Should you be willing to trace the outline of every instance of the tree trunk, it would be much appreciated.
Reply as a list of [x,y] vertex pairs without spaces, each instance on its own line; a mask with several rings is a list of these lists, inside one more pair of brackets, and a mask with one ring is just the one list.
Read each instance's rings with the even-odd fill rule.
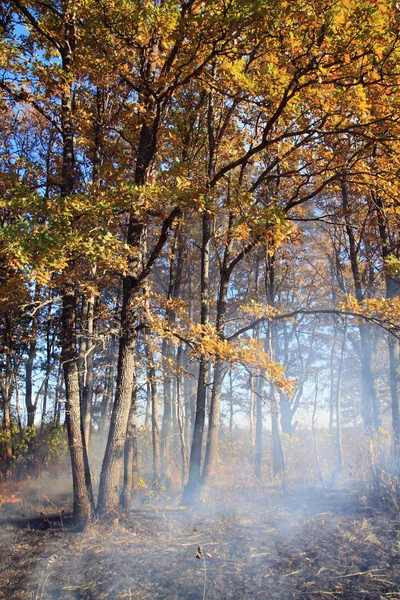
[[178,372],[176,376],[177,404],[177,419],[179,431],[182,466],[182,485],[184,485],[188,468],[188,457],[186,445],[185,435],[184,412],[182,393],[183,391],[183,377],[181,372],[181,368],[183,349],[181,344],[178,349],[177,358],[177,364]]
[[83,325],[82,329],[81,356],[80,365],[82,381],[81,406],[82,414],[82,420],[85,444],[87,449],[89,448],[89,442],[91,422],[91,407],[93,387],[93,359],[94,345],[93,341],[94,327],[94,312],[95,298],[93,293],[89,298],[83,301],[82,319]]
[[204,482],[207,482],[214,473],[217,457],[218,438],[220,423],[221,401],[221,396],[223,380],[227,370],[227,365],[223,360],[217,359],[214,369],[214,374],[210,410],[207,445],[203,473]]
[[[174,360],[174,347],[168,339],[164,339],[162,346],[164,381],[163,389],[164,395],[164,408],[161,435],[162,477],[168,488],[170,484],[169,467],[171,459],[171,448],[175,430],[174,423],[174,402],[173,385],[172,364]],[[185,240],[180,228],[180,223],[176,229],[170,253],[169,283],[167,296],[167,300],[180,297],[180,292],[182,283],[183,265],[183,257]],[[166,321],[172,328],[176,320],[176,315],[174,310],[168,309],[166,312]]]
[[130,257],[129,275],[124,278],[123,285],[123,297],[121,321],[121,335],[119,345],[116,392],[111,419],[106,449],[101,472],[98,501],[98,511],[103,514],[118,508],[120,496],[120,483],[126,434],[133,390],[134,382],[136,376],[135,367],[136,325],[137,317],[137,298],[141,290],[142,286],[134,276],[138,274],[143,263],[142,251],[145,243],[146,229],[142,223],[137,223],[131,218],[128,231],[128,246],[138,248],[136,254]]
[[75,333],[76,321],[76,299],[73,285],[65,287],[63,299],[63,323],[62,356],[66,393],[66,419],[68,434],[73,482],[73,510],[74,518],[79,524],[84,525],[90,520],[93,515],[91,500],[87,488],[87,471],[85,467],[84,446],[82,436],[80,402],[79,377],[76,359]]
[[[200,483],[202,448],[205,419],[206,401],[208,370],[208,359],[202,355],[199,362],[199,374],[197,392],[195,421],[191,448],[189,472],[189,478],[184,490],[182,501],[183,504],[190,503],[194,501],[196,497]],[[207,325],[209,321],[209,307],[210,303],[209,292],[209,281],[210,249],[213,227],[213,222],[209,213],[203,213],[201,267],[201,325]]]
[[121,507],[128,511],[130,505],[132,492],[137,482],[138,478],[137,449],[137,433],[136,429],[137,421],[137,387],[135,381],[133,388],[131,403],[126,434],[124,450],[124,483],[120,501]]
[[[73,483],[73,509],[74,519],[82,525],[86,524],[91,518],[93,513],[93,499],[87,455],[82,434],[79,376],[76,352],[76,300],[74,287],[71,283],[67,283],[64,289],[62,311],[62,360],[64,368],[64,373],[66,397],[66,419],[70,451]],[[74,136],[73,113],[73,93],[71,81],[71,75],[73,68],[73,56],[75,45],[75,27],[72,15],[64,15],[64,42],[61,54],[62,60],[62,68],[66,76],[63,85],[61,100],[63,154],[61,196],[66,197],[73,193],[75,181]]]
[[31,428],[34,424],[36,411],[36,406],[32,399],[32,391],[33,387],[32,385],[33,365],[36,354],[37,332],[37,317],[34,317],[32,322],[31,335],[31,340],[29,344],[28,356],[25,367],[25,402],[27,414],[27,426]]
[[150,345],[152,340],[147,339],[146,342],[147,370],[147,379],[150,387],[151,401],[152,444],[153,458],[153,487],[158,488],[161,480],[161,450],[159,424],[159,402],[156,377],[156,372],[153,353]]

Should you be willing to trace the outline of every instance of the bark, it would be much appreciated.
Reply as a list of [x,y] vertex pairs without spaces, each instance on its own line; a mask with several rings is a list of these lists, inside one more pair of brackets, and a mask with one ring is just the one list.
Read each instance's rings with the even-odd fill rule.
[[52,360],[52,353],[54,341],[54,333],[51,337],[51,328],[52,324],[50,314],[51,316],[51,305],[49,305],[48,317],[46,333],[46,363],[45,378],[43,394],[42,412],[41,419],[41,431],[43,431],[45,425],[47,413],[47,405],[49,386],[50,377],[54,362]]
[[120,501],[121,507],[128,511],[130,505],[132,492],[137,483],[138,477],[137,448],[137,389],[136,382],[134,382],[130,409],[126,434],[124,450],[124,483]]
[[[208,433],[206,452],[203,474],[203,479],[205,482],[214,474],[217,457],[217,452],[220,423],[222,384],[228,368],[226,363],[219,357],[215,363],[211,400]],[[217,306],[216,325],[216,331],[222,342],[225,338],[225,326],[226,322],[228,290],[231,276],[234,269],[247,252],[243,251],[231,259],[233,244],[232,230],[234,221],[233,213],[229,214],[227,245],[225,249],[221,272]]]
[[[199,362],[199,373],[197,391],[195,421],[191,449],[189,471],[189,478],[184,490],[182,501],[183,505],[194,501],[198,492],[200,481],[203,437],[205,421],[206,397],[207,390],[208,368],[208,359],[202,356]],[[213,227],[213,222],[210,214],[206,211],[203,215],[202,232],[201,271],[200,291],[201,293],[201,325],[207,325],[209,321],[209,308],[210,304],[209,291],[210,246],[211,242]]]
[[101,472],[98,501],[98,511],[103,514],[118,508],[120,496],[120,483],[124,452],[125,441],[134,383],[135,373],[135,356],[137,313],[137,299],[142,287],[137,277],[141,269],[143,262],[142,252],[145,243],[146,229],[143,223],[136,222],[132,217],[129,222],[127,241],[129,246],[139,249],[129,260],[129,275],[124,278],[121,323],[121,333],[119,348],[116,390],[106,449]]
[[106,371],[106,375],[105,392],[102,399],[101,410],[101,417],[100,430],[103,434],[108,431],[110,415],[110,410],[114,393],[114,370],[116,366],[116,359],[114,343],[114,339],[112,337],[111,339],[108,352],[109,360],[109,364]]
[[[164,383],[163,387],[164,397],[164,408],[162,424],[161,437],[162,469],[162,477],[167,485],[170,485],[169,467],[171,459],[171,449],[174,431],[174,406],[173,379],[171,365],[174,360],[174,347],[168,339],[164,339],[162,346],[162,354],[164,363],[163,367],[164,371]],[[174,298],[179,298],[182,284],[183,266],[183,256],[185,240],[179,225],[176,230],[170,253],[169,285],[168,287],[167,300]],[[176,316],[175,311],[168,309],[166,312],[166,320],[172,328],[176,320]]]
[[32,394],[33,388],[32,381],[34,360],[36,355],[37,333],[37,319],[35,316],[32,321],[31,336],[31,340],[29,344],[28,356],[25,367],[25,403],[27,414],[27,426],[31,428],[34,424],[37,405],[32,400]]
[[[74,286],[69,281],[65,286],[64,290],[62,310],[62,358],[64,374],[66,399],[66,422],[67,426],[71,461],[73,484],[73,512],[74,518],[79,524],[84,525],[90,520],[93,514],[93,497],[88,459],[83,437],[80,400],[80,390],[76,351],[76,300]],[[73,70],[73,58],[75,46],[75,26],[72,14],[64,14],[64,40],[61,52],[62,68],[65,75],[61,97],[62,135],[63,154],[62,163],[62,175],[61,196],[66,197],[73,193],[75,184],[74,133],[73,116],[73,93],[71,81],[71,74]]]
[[74,518],[79,524],[84,525],[93,517],[93,509],[90,496],[87,487],[84,447],[82,436],[80,402],[79,375],[77,365],[75,338],[76,316],[76,297],[73,285],[65,287],[63,299],[63,323],[62,356],[66,393],[66,419],[68,434],[73,482],[73,510]]
[[204,482],[207,482],[215,472],[215,468],[217,457],[218,438],[220,423],[221,401],[221,395],[223,380],[227,370],[227,365],[223,360],[217,359],[214,369],[214,374],[210,410],[208,436],[205,459],[203,473]]
[[62,366],[61,361],[59,364],[57,378],[55,394],[54,409],[53,422],[56,427],[60,425],[61,400],[60,402],[62,383]]
[[81,333],[82,337],[80,353],[80,366],[82,382],[81,402],[82,420],[85,444],[87,449],[89,448],[89,442],[91,422],[91,408],[93,389],[93,360],[94,344],[93,340],[94,328],[94,314],[95,298],[93,293],[88,299],[84,298],[83,303],[82,317],[83,325]]
[[3,426],[5,437],[5,445],[4,460],[2,466],[2,470],[5,477],[8,473],[13,455],[11,428],[11,408],[12,386],[13,369],[12,368],[12,339],[11,322],[7,315],[5,317],[5,327],[4,336],[6,357],[5,358],[5,367],[0,381],[3,413]]
[[151,403],[152,443],[153,471],[153,487],[158,488],[161,480],[161,450],[159,424],[159,402],[157,386],[155,363],[149,340],[146,340],[147,372],[147,379],[150,387]]
[[178,372],[176,378],[177,400],[177,418],[179,431],[182,468],[182,485],[184,485],[188,468],[188,457],[185,438],[184,415],[184,410],[182,398],[183,386],[183,378],[181,370],[183,349],[181,344],[178,349],[177,358],[177,364]]

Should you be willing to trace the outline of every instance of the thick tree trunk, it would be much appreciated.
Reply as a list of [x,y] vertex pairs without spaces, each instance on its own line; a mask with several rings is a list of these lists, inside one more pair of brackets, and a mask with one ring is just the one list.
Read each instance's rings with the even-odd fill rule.
[[73,508],[74,518],[79,524],[84,525],[93,517],[93,509],[87,487],[87,470],[85,466],[84,446],[82,436],[80,402],[79,376],[76,359],[75,333],[76,321],[76,299],[73,285],[65,287],[63,299],[63,323],[62,356],[66,393],[66,416],[71,462],[73,483]]
[[[74,287],[71,283],[67,283],[63,291],[62,322],[62,360],[64,371],[66,398],[66,422],[67,426],[72,470],[74,505],[73,511],[75,520],[83,525],[89,521],[93,513],[93,500],[87,454],[82,433],[82,426],[80,400],[79,374],[77,365],[76,346],[76,300]],[[65,198],[73,193],[75,184],[74,134],[73,115],[73,93],[71,81],[71,75],[73,68],[73,56],[75,45],[75,27],[72,15],[66,14],[64,20],[64,42],[61,54],[62,58],[62,68],[66,76],[61,97],[62,133],[63,150],[61,195]]]
[[89,442],[91,422],[91,407],[93,388],[93,359],[94,345],[93,341],[94,327],[94,312],[95,298],[93,293],[88,299],[84,298],[82,314],[82,320],[83,326],[80,356],[80,366],[82,383],[81,390],[81,401],[82,421],[85,443],[87,450],[89,447]]
[[136,383],[134,383],[131,402],[125,441],[124,452],[124,483],[120,501],[121,507],[128,511],[130,505],[132,492],[137,483],[138,477],[137,450],[137,433],[136,429],[137,423],[137,390]]
[[146,231],[144,225],[131,219],[128,232],[128,245],[138,249],[135,255],[131,257],[129,268],[130,275],[125,277],[123,283],[123,300],[121,320],[121,335],[119,345],[116,392],[111,419],[106,449],[101,472],[98,501],[98,509],[101,514],[117,509],[120,497],[120,482],[123,463],[124,447],[135,377],[135,359],[137,308],[137,299],[142,287],[135,277],[139,272],[143,263],[142,253],[145,242]]
[[217,359],[214,369],[214,374],[210,410],[208,433],[208,437],[203,472],[203,479],[206,483],[212,476],[214,474],[217,457],[218,437],[220,424],[221,402],[221,396],[223,380],[227,370],[227,366],[225,362],[220,359]]

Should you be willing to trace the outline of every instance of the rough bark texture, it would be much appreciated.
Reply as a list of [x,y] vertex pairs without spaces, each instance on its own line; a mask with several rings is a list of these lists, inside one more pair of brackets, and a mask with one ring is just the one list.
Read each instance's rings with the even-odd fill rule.
[[[66,395],[66,417],[72,470],[74,503],[74,517],[77,522],[84,524],[88,522],[92,515],[90,472],[82,434],[79,377],[76,352],[76,302],[74,285],[67,283],[64,290],[62,312],[62,356]],[[73,56],[75,45],[75,27],[73,22],[72,15],[64,15],[64,42],[61,54],[62,58],[62,68],[67,77],[64,83],[61,98],[62,132],[63,151],[61,195],[65,197],[73,193],[75,180],[74,139],[73,114],[73,93],[70,77],[73,66]]]
[[[190,458],[189,473],[189,478],[184,490],[182,499],[182,503],[185,504],[193,502],[197,494],[200,483],[201,475],[201,469],[202,447],[205,419],[208,372],[208,359],[204,357],[200,357],[199,372],[196,403],[196,411]],[[211,217],[206,211],[203,216],[201,266],[201,324],[206,325],[209,320],[209,276],[210,254],[210,246],[213,228],[213,222]]]
[[138,476],[137,451],[137,433],[136,429],[137,421],[137,391],[136,382],[134,382],[131,403],[128,420],[124,450],[124,483],[120,501],[122,507],[126,510],[128,510],[130,505],[132,492],[137,482]]
[[92,516],[92,507],[86,485],[86,473],[82,435],[81,422],[79,377],[76,359],[75,333],[76,319],[76,303],[75,292],[72,286],[67,286],[64,291],[63,304],[63,324],[62,356],[66,393],[66,417],[73,481],[73,511],[75,520],[82,525],[86,524]]
[[32,322],[31,335],[31,340],[29,344],[28,356],[25,367],[25,403],[27,414],[27,424],[29,428],[34,425],[36,410],[36,403],[33,402],[32,395],[33,389],[32,380],[34,360],[36,355],[37,331],[37,318],[34,318]]
[[155,488],[159,487],[161,479],[161,449],[160,442],[159,419],[159,402],[155,367],[153,353],[150,346],[151,342],[147,341],[146,344],[147,366],[147,378],[149,383],[151,400],[151,413],[152,435],[153,467],[153,485]]
[[129,270],[130,274],[123,279],[123,297],[121,321],[121,333],[119,348],[116,391],[106,449],[101,472],[98,501],[98,509],[101,514],[118,508],[120,496],[120,482],[123,463],[125,440],[135,376],[135,354],[137,307],[137,297],[142,286],[136,281],[143,262],[142,251],[146,233],[144,225],[131,219],[129,224],[127,240],[130,246],[139,249],[130,259]]

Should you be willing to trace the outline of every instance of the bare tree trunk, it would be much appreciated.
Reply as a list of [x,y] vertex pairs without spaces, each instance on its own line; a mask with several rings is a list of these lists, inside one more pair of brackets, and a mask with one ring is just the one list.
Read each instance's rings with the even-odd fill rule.
[[225,362],[218,358],[215,365],[212,391],[207,444],[203,473],[203,478],[206,483],[214,473],[217,458],[218,436],[220,424],[221,400],[222,383],[227,370],[227,366]]
[[[208,370],[208,359],[202,355],[199,362],[199,374],[197,392],[195,421],[191,448],[189,472],[189,478],[184,490],[182,501],[183,504],[193,502],[197,494],[200,483],[202,448],[205,419],[206,401]],[[209,321],[209,306],[210,302],[209,293],[209,283],[210,247],[213,228],[213,224],[211,216],[206,211],[203,215],[203,228],[201,262],[201,325],[207,325]]]
[[37,331],[37,317],[33,317],[32,326],[30,334],[31,338],[29,345],[28,356],[25,367],[25,402],[27,413],[27,426],[31,428],[34,424],[36,411],[36,406],[32,399],[32,380],[34,359],[36,355]]
[[151,341],[147,338],[146,343],[147,367],[147,378],[150,386],[151,402],[152,443],[153,457],[153,487],[158,488],[161,480],[161,449],[159,425],[159,402],[156,376],[156,372],[153,353],[150,345]]
[[94,344],[93,340],[94,328],[94,314],[95,298],[93,293],[88,299],[84,298],[83,304],[82,317],[83,326],[81,348],[81,356],[80,365],[82,380],[81,404],[83,429],[86,448],[89,449],[89,442],[91,422],[91,406],[93,387],[93,360]]
[[124,450],[124,483],[120,501],[121,507],[128,511],[130,505],[132,492],[137,482],[138,478],[137,449],[137,433],[136,429],[137,421],[137,387],[135,381],[133,389],[131,404],[129,415]]
[[54,409],[53,422],[56,427],[60,425],[60,418],[61,402],[60,400],[62,384],[62,366],[61,361],[59,364],[57,378],[55,394]]
[[[74,510],[74,519],[82,525],[86,524],[91,518],[93,513],[93,499],[87,455],[82,432],[79,377],[76,352],[76,300],[74,287],[71,283],[67,283],[64,290],[62,310],[62,358],[64,373],[66,396],[66,418],[70,451],[73,482]],[[66,76],[61,97],[62,131],[63,150],[61,195],[65,197],[73,193],[75,181],[74,136],[73,113],[73,91],[70,77],[73,67],[73,55],[75,47],[75,27],[73,14],[64,14],[64,41],[61,53],[62,61],[62,68]]]
[[121,320],[121,333],[119,348],[116,391],[106,449],[101,472],[98,501],[98,509],[102,514],[118,508],[120,495],[120,481],[123,462],[124,447],[135,377],[135,360],[137,305],[137,299],[142,287],[135,279],[133,274],[138,274],[143,263],[142,250],[144,245],[146,232],[143,224],[134,222],[131,218],[129,225],[128,234],[128,246],[138,248],[137,254],[131,257],[129,269],[130,275],[125,277],[123,283],[123,300]]
[[[173,389],[175,378],[173,378],[171,365],[174,360],[174,347],[169,340],[164,339],[162,346],[164,381],[163,389],[164,393],[164,409],[161,434],[162,477],[168,488],[170,484],[169,468],[171,457],[171,448],[175,431],[174,422],[174,398]],[[182,284],[183,264],[183,256],[185,240],[180,228],[180,223],[176,229],[171,249],[170,258],[169,281],[167,299],[179,298]],[[166,312],[166,320],[172,327],[176,320],[176,316],[175,311],[168,309]]]
[[47,404],[49,385],[50,377],[54,362],[52,362],[52,353],[54,341],[54,333],[51,338],[51,320],[50,316],[51,312],[51,304],[49,309],[47,326],[46,331],[46,365],[44,386],[43,395],[42,411],[41,420],[41,430],[42,432],[45,425],[47,413]]
[[86,524],[93,515],[93,508],[89,491],[87,487],[87,469],[85,465],[84,447],[81,424],[79,377],[76,359],[75,333],[76,321],[76,301],[75,292],[72,286],[66,286],[64,290],[63,303],[63,329],[62,352],[66,393],[66,416],[71,462],[73,483],[73,511],[75,520],[82,525]]
[[176,378],[177,400],[177,418],[179,431],[182,466],[182,486],[184,485],[186,478],[188,467],[188,456],[185,437],[184,410],[182,398],[183,384],[183,379],[181,371],[183,350],[181,344],[178,349],[177,358],[177,364],[178,372]]

